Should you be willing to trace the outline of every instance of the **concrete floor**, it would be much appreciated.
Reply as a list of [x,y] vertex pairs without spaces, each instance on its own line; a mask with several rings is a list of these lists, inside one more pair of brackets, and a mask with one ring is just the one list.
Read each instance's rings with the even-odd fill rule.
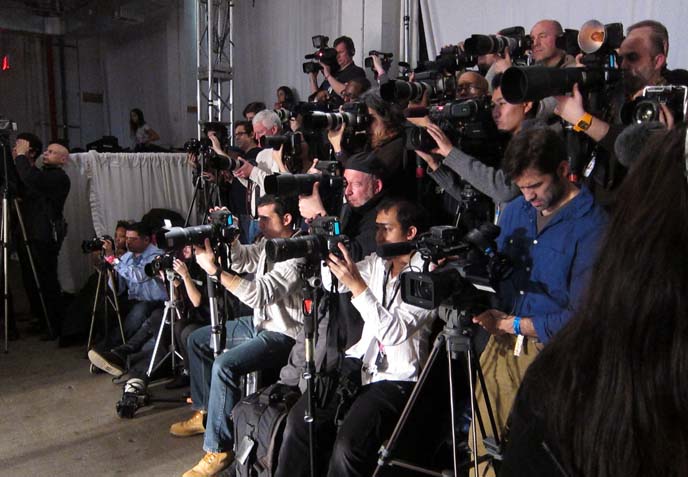
[[[110,476],[178,476],[194,465],[202,455],[202,435],[183,439],[172,437],[168,431],[170,424],[191,415],[186,404],[155,404],[139,409],[133,419],[120,419],[115,412],[115,404],[121,397],[121,386],[113,384],[108,374],[89,374],[89,361],[85,359],[83,347],[58,349],[56,342],[43,342],[34,336],[10,343],[9,354],[0,353],[0,470],[0,476],[83,476],[87,475]],[[164,389],[153,390],[162,396]]]

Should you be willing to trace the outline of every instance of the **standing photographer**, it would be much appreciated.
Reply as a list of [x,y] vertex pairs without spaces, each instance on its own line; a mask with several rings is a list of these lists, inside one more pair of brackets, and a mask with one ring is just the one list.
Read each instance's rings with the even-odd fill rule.
[[[403,302],[401,298],[401,273],[406,270],[423,268],[423,258],[413,252],[385,259],[373,254],[356,263],[345,246],[339,243],[340,256],[330,254],[327,261],[328,271],[323,269],[323,288],[330,289],[331,275],[339,280],[338,292],[351,292],[350,301],[363,318],[364,326],[359,340],[347,350],[342,370],[334,387],[343,390],[346,382],[353,395],[348,399],[339,399],[340,393],[332,393],[317,405],[314,415],[317,437],[315,444],[319,475],[338,476],[370,476],[374,468],[377,452],[383,440],[390,434],[428,355],[430,325],[436,311],[422,309]],[[404,200],[389,200],[380,204],[377,210],[377,245],[411,241],[424,231],[426,213],[416,205]],[[290,411],[275,475],[279,477],[309,476],[308,445],[308,428],[303,419],[307,398],[304,394]]]
[[[212,476],[227,468],[233,460],[233,438],[230,418],[231,412],[240,395],[239,383],[241,376],[253,371],[284,366],[303,321],[301,281],[299,267],[304,259],[293,259],[272,264],[267,261],[264,240],[252,245],[240,245],[236,239],[231,246],[232,273],[255,273],[255,279],[251,280],[223,270],[217,265],[211,245],[207,239],[204,247],[195,246],[196,257],[200,266],[211,276],[215,277],[229,291],[254,310],[253,316],[244,316],[225,323],[226,335],[225,351],[215,358],[210,346],[211,328],[205,327],[197,330],[189,336],[188,342],[191,391],[194,413],[190,419],[173,424],[170,429],[171,434],[182,437],[205,433],[204,445],[205,455],[185,476]],[[267,194],[258,201],[259,226],[265,239],[287,238],[294,236],[294,212],[284,200]]]
[[346,83],[355,79],[366,79],[365,70],[354,63],[353,58],[355,54],[355,48],[353,40],[347,36],[343,36],[336,39],[333,44],[334,48],[337,52],[336,61],[340,69],[333,75],[329,66],[325,63],[321,63],[324,80],[319,87],[317,81],[318,72],[309,73],[309,78],[311,93],[312,95],[320,90],[326,90],[342,98]]
[[[27,239],[31,244],[31,250],[53,333],[52,339],[57,338],[60,332],[62,307],[61,298],[61,289],[58,279],[57,268],[59,251],[66,234],[66,223],[63,216],[63,208],[71,186],[70,180],[63,168],[69,156],[68,148],[59,141],[51,142],[43,155],[43,164],[41,168],[36,166],[35,161],[40,153],[41,144],[35,136],[19,134],[13,153],[17,175],[21,183],[20,188],[22,192],[21,210],[26,229]],[[23,279],[34,317],[41,327],[43,312],[23,240],[18,249],[21,261]],[[19,228],[15,228],[15,236],[19,237]]]

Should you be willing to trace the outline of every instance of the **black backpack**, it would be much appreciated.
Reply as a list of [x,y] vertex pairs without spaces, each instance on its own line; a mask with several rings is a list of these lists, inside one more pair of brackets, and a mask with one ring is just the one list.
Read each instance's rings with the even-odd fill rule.
[[276,383],[241,400],[232,410],[232,417],[234,425],[235,447],[235,465],[234,472],[237,477],[271,477],[275,471],[287,415],[290,409],[299,398],[301,394],[297,388]]

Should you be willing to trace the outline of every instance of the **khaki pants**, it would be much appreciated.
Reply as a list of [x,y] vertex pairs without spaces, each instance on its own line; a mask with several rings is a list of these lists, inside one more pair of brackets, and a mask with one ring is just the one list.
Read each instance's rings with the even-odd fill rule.
[[[500,335],[490,337],[487,345],[480,358],[480,363],[485,379],[485,384],[498,431],[501,439],[506,428],[506,423],[516,396],[518,389],[527,369],[543,347],[536,339],[528,338],[524,340],[520,356],[514,356],[514,347],[517,339],[515,335]],[[476,384],[476,398],[487,436],[493,437],[482,387]],[[479,466],[481,476],[495,476],[495,471],[489,460]],[[479,428],[476,421],[478,445],[477,457],[481,457],[486,454]],[[469,436],[469,444],[472,450],[472,436]],[[475,477],[472,466],[469,476]]]

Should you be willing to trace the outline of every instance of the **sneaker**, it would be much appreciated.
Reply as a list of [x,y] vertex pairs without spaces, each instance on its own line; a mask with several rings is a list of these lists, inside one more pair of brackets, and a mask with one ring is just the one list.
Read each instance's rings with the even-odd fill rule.
[[205,428],[203,422],[205,413],[196,410],[190,419],[173,424],[170,428],[170,433],[175,436],[180,437],[186,437],[205,433]]
[[215,476],[226,469],[230,466],[234,458],[233,454],[231,452],[223,453],[217,453],[207,452],[195,467],[184,473],[182,477],[211,477]]
[[114,352],[99,352],[92,348],[88,353],[88,358],[94,366],[102,370],[115,377],[119,377],[123,375],[126,370],[126,360],[124,359],[118,354]]

